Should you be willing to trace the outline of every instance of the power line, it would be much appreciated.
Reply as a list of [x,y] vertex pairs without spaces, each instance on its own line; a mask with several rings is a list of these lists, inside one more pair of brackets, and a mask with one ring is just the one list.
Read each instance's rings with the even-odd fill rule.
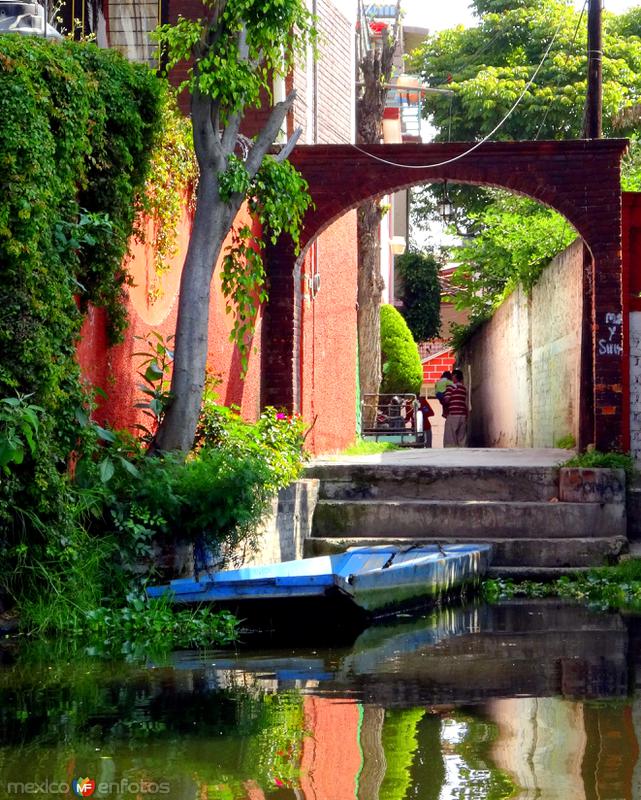
[[462,159],[477,149],[490,139],[505,123],[518,106],[532,84],[547,58],[560,30],[562,24],[561,20],[539,64],[536,68],[532,76],[513,105],[500,122],[482,139],[467,150],[460,154],[444,161],[435,164],[423,165],[410,165],[402,164],[390,161],[377,156],[364,150],[355,144],[350,145],[355,149],[365,155],[381,163],[392,166],[409,169],[428,169],[444,166]]

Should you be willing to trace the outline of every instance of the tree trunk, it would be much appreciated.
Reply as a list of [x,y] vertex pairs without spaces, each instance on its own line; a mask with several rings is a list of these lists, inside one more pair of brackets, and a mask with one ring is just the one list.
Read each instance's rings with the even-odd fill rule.
[[[378,230],[381,214],[377,201],[370,200],[359,207],[357,215],[358,263],[358,310],[357,315],[359,358],[359,376],[361,399],[365,401],[365,394],[378,395],[381,379],[380,316],[380,306],[384,283],[380,273]],[[374,427],[377,408],[376,398],[363,404],[363,427]]]
[[195,217],[181,278],[176,333],[174,367],[171,384],[172,400],[156,436],[155,448],[163,451],[178,450],[186,453],[192,447],[203,397],[208,345],[210,286],[217,260],[236,211],[219,199],[217,175],[211,171],[201,171],[197,194]]
[[[200,170],[196,199],[196,209],[187,252],[181,276],[171,391],[172,398],[152,445],[152,450],[188,452],[192,448],[203,398],[208,350],[209,315],[212,278],[224,241],[245,198],[244,192],[233,193],[227,202],[222,199],[219,192],[218,174],[225,171],[229,157],[235,150],[241,119],[240,114],[229,116],[222,137],[213,123],[218,120],[215,103],[207,96],[195,90],[192,96],[191,110],[194,144]],[[246,157],[245,166],[250,180],[254,178],[270,145],[274,140],[297,94],[291,91],[287,98],[273,106],[266,122],[254,141]]]
[[[378,395],[381,379],[380,320],[380,308],[384,283],[380,273],[379,226],[382,214],[377,200],[368,200],[359,207],[357,228],[358,250],[358,311],[357,316],[359,355],[359,378],[361,399],[367,394]],[[394,53],[398,35],[398,15],[391,30],[379,46],[372,47],[359,57],[359,69],[363,86],[357,102],[357,136],[359,143],[378,144],[382,137],[382,123],[387,93],[386,85],[390,80]],[[363,405],[363,427],[374,427],[378,401],[374,397],[371,402]]]

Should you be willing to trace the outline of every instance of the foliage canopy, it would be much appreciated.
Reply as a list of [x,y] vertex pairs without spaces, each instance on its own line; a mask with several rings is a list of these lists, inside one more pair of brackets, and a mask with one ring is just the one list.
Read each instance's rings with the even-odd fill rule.
[[[414,65],[427,85],[450,89],[454,96],[435,96],[430,102],[427,111],[430,120],[438,130],[437,140],[469,141],[487,135],[502,119],[525,88],[553,38],[551,50],[536,78],[517,108],[493,138],[506,140],[575,138],[581,136],[587,72],[586,49],[587,45],[586,18],[564,0],[495,0],[474,0],[472,7],[479,18],[479,26],[441,31],[429,37],[414,55]],[[605,12],[603,16],[603,111],[604,135],[612,135],[614,119],[624,107],[634,105],[641,96],[641,16],[632,11],[618,17]]]
[[[471,5],[479,19],[477,27],[461,27],[432,34],[413,55],[413,66],[427,85],[450,89],[452,96],[436,95],[426,106],[426,114],[436,129],[437,141],[478,141],[502,121],[525,89],[551,42],[550,52],[516,108],[492,138],[508,140],[581,138],[586,87],[586,17],[564,0],[476,0]],[[470,235],[452,255],[460,265],[458,306],[471,308],[474,317],[494,306],[521,280],[527,288],[549,260],[572,240],[572,228],[557,214],[529,200],[493,190],[476,189],[448,184],[450,198],[457,208],[457,229]],[[636,9],[619,16],[603,12],[603,127],[605,136],[634,134],[634,114],[626,125],[623,110],[637,105],[641,96],[641,14]],[[639,148],[634,141],[631,154],[623,163],[623,186],[630,190],[640,186]],[[434,219],[434,188],[417,191],[416,220]]]
[[424,342],[438,335],[440,327],[440,310],[441,290],[438,275],[440,265],[436,257],[431,253],[422,253],[414,251],[407,251],[395,260],[395,266],[403,280],[403,305],[401,312],[416,342]]
[[527,198],[511,195],[505,192],[493,191],[490,196],[492,200],[485,209],[472,214],[471,218],[479,231],[476,237],[452,248],[451,257],[458,265],[452,277],[452,287],[456,290],[455,305],[461,309],[470,309],[472,318],[486,317],[520,284],[527,290],[531,289],[553,257],[573,241],[577,234],[566,220],[554,211]]

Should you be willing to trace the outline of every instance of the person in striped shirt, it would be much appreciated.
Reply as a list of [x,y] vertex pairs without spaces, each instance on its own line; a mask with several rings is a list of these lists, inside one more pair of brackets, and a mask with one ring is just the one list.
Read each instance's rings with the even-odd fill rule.
[[452,372],[453,383],[447,387],[443,401],[446,415],[443,447],[465,447],[467,443],[467,421],[468,413],[467,390],[463,382],[463,374],[461,370],[457,369]]

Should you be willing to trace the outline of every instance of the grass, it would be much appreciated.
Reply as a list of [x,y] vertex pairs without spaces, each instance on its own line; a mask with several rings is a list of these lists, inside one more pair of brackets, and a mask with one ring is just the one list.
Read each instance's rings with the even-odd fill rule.
[[617,452],[601,452],[597,450],[577,454],[566,462],[561,466],[568,467],[593,468],[619,468],[624,469],[627,479],[631,480],[635,472],[635,464],[634,460],[630,454]]
[[403,449],[397,443],[391,442],[357,439],[352,445],[342,451],[341,455],[368,455]]

